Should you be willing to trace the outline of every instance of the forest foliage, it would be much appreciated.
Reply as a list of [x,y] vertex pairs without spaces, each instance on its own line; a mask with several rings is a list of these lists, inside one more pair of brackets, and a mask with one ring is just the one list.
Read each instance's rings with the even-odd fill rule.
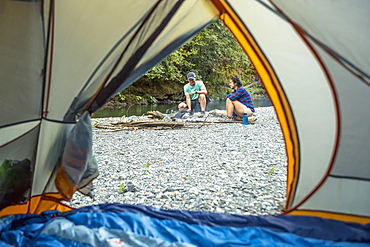
[[171,54],[164,60],[149,71],[137,81],[114,97],[114,101],[122,103],[135,104],[150,104],[162,102],[171,102],[184,100],[183,87],[187,82],[186,74],[191,71],[197,75],[197,80],[202,80],[207,87],[208,95],[211,99],[216,100],[224,99],[230,91],[228,87],[229,79],[233,76],[239,76],[246,87],[253,97],[266,97],[266,94],[253,66],[238,43],[229,30],[225,27],[221,21],[217,21],[209,26],[176,51]]

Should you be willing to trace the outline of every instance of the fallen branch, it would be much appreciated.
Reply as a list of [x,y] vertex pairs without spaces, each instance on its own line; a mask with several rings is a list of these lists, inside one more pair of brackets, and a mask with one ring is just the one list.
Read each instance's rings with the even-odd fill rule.
[[164,114],[158,111],[148,111],[147,113],[149,118],[158,119],[162,119],[166,116]]
[[133,130],[146,128],[157,129],[169,129],[180,128],[185,126],[185,123],[181,122],[158,121],[126,121],[128,122],[123,121],[119,121],[117,122],[113,122],[109,124],[97,124],[93,127],[118,131],[117,130],[129,129]]

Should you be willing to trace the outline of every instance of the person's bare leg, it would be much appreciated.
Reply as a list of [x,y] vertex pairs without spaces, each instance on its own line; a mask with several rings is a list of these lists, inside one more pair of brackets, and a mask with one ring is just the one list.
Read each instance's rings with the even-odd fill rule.
[[236,100],[234,101],[232,101],[234,107],[234,111],[239,117],[243,117],[245,107],[240,101]]
[[234,106],[233,101],[228,98],[226,100],[226,113],[228,117],[232,117],[232,115],[234,111]]
[[200,94],[198,100],[200,104],[201,108],[201,111],[204,112],[206,107],[206,98],[204,94]]
[[184,112],[183,111],[187,110],[187,106],[186,103],[182,102],[180,103],[179,103],[178,107],[178,111]]
[[244,113],[244,106],[240,101],[236,100],[233,101],[229,99],[227,99],[226,102],[226,108],[227,116],[232,117],[233,112],[234,112],[240,117],[242,117]]

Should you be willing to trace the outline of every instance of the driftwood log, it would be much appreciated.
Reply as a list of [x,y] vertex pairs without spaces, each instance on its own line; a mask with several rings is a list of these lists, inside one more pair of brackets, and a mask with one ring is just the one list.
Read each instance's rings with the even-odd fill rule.
[[[186,122],[162,121],[154,120],[140,121],[136,121],[130,120],[132,121],[124,121],[112,122],[109,124],[98,124],[100,123],[94,125],[95,128],[106,129],[112,131],[130,130],[147,129],[161,130],[168,129],[173,129],[187,127],[191,128],[198,126],[199,128],[204,125],[220,123],[241,123],[241,121],[208,121]],[[249,122],[249,124],[254,124],[254,122]]]
[[163,119],[166,115],[158,111],[148,111],[147,114],[149,118],[158,119]]
[[147,121],[124,121],[112,122],[109,124],[98,124],[94,125],[94,127],[104,129],[108,129],[113,131],[126,130],[134,130],[146,128],[153,129],[172,129],[184,127],[185,123],[181,122],[158,121],[149,120]]

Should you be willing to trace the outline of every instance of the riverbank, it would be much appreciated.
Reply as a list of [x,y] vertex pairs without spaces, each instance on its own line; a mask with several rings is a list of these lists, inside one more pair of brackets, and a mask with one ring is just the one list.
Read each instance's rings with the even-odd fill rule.
[[[281,213],[285,202],[286,186],[286,161],[285,146],[280,128],[273,107],[256,108],[256,124],[244,125],[237,123],[189,124],[180,129],[162,130],[143,129],[115,131],[93,128],[94,150],[99,166],[100,176],[94,180],[95,202],[77,192],[69,204],[74,207],[78,207],[103,203],[115,203],[140,204],[169,209],[204,211],[232,213],[246,215],[268,215]],[[101,118],[92,120],[92,124],[101,123],[108,123],[122,120],[122,118]],[[207,121],[212,120],[212,116],[208,116]]]
[[[139,116],[145,115],[147,111],[159,111],[163,113],[167,113],[176,112],[178,107],[178,102],[176,103],[157,104],[145,105],[119,105],[115,104],[110,107],[104,107],[93,114],[93,118],[117,117],[126,116],[130,116],[134,115]],[[212,101],[207,104],[206,111],[210,111],[215,109],[224,110],[226,103],[224,99],[219,101]],[[272,106],[270,99],[266,98],[259,99],[253,99],[254,105],[256,107],[265,107]]]

